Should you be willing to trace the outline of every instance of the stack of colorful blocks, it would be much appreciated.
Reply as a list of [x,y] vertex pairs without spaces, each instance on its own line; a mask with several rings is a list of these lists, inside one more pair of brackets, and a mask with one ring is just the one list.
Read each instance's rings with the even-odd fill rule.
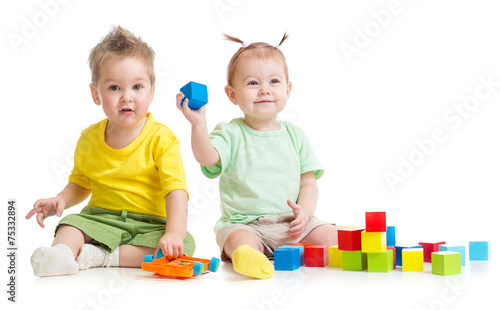
[[[395,226],[386,226],[386,212],[366,212],[365,218],[366,222],[366,229],[354,228],[343,228],[338,230],[338,245],[329,247],[324,245],[315,245],[308,243],[298,243],[280,247],[274,252],[275,270],[296,270],[302,266],[311,267],[340,267],[347,271],[389,272],[400,266],[403,272],[424,272],[424,262],[432,263],[432,273],[440,275],[461,274],[461,267],[465,265],[465,245],[446,245],[445,241],[429,242],[419,242],[419,244],[396,244],[395,231]],[[470,241],[469,246],[469,260],[490,260],[491,243],[487,241]]]

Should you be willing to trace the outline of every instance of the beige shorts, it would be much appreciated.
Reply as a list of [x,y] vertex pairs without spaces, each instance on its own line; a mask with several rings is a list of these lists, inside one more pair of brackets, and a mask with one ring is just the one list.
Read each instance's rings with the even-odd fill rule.
[[243,229],[251,231],[260,239],[265,248],[264,254],[271,259],[274,257],[274,250],[280,246],[287,245],[285,244],[299,242],[311,232],[316,227],[327,224],[335,225],[318,219],[317,217],[313,216],[307,225],[300,237],[293,239],[289,239],[289,231],[291,227],[290,222],[294,220],[294,216],[292,212],[284,215],[272,217],[262,217],[247,224],[232,224],[227,226],[217,233],[216,240],[221,252],[221,260],[224,262],[231,262],[231,261],[224,252],[224,247],[226,240],[231,233],[236,230]]

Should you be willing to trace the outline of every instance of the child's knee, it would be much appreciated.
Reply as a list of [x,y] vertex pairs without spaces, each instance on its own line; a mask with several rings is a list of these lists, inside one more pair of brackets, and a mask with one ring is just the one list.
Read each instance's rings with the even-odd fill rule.
[[239,229],[230,233],[227,238],[224,244],[224,249],[227,255],[231,257],[233,252],[241,245],[247,244],[251,246],[257,250],[264,252],[264,247],[261,241],[256,234],[249,230],[243,229]]
[[333,246],[338,244],[338,228],[334,225],[329,224],[325,224],[315,228],[301,241],[305,242],[309,242],[314,244],[325,245]]

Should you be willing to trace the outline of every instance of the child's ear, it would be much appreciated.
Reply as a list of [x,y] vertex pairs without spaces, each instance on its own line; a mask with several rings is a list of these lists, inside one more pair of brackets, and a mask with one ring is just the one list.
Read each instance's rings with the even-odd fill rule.
[[289,98],[291,91],[292,87],[292,83],[290,82],[288,82],[287,85],[287,98]]
[[153,101],[155,90],[155,83],[154,85],[153,83],[152,88],[150,99],[150,103],[149,103],[150,105]]
[[231,86],[227,85],[226,84],[225,89],[226,94],[231,102],[235,105],[237,105],[238,104],[236,100],[235,91]]
[[95,104],[97,105],[101,105],[100,98],[97,89],[97,87],[93,84],[91,82],[90,86],[92,98]]

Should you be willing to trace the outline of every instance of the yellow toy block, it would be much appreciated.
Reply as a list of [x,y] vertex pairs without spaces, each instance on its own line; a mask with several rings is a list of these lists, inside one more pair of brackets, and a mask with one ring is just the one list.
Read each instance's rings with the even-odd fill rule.
[[362,247],[361,251],[364,253],[381,253],[387,251],[387,245],[386,232],[361,232],[361,237]]
[[422,248],[407,248],[402,250],[402,271],[405,272],[423,272],[424,253]]
[[342,250],[340,250],[338,249],[338,245],[334,246],[330,246],[329,249],[329,266],[332,267],[342,267],[342,263],[343,259],[342,260],[343,255],[342,254]]

